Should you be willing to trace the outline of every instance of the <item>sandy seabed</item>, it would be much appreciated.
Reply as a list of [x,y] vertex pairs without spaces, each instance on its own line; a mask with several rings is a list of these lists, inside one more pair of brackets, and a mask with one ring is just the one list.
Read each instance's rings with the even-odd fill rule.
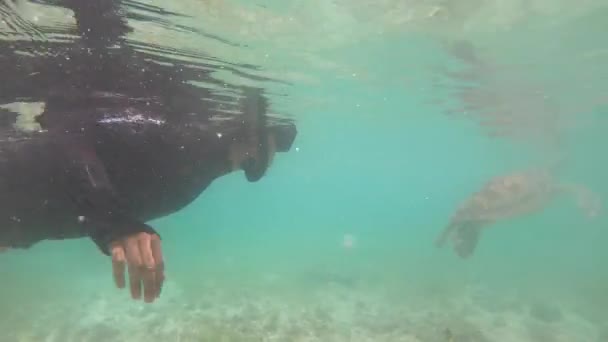
[[329,281],[320,285],[302,290],[280,291],[278,287],[227,287],[219,283],[206,282],[198,287],[196,296],[181,288],[178,283],[168,282],[159,301],[151,305],[130,301],[126,291],[119,292],[106,290],[94,292],[86,285],[69,300],[61,300],[25,305],[14,310],[11,316],[0,323],[3,341],[54,342],[85,341],[208,341],[212,342],[237,341],[324,341],[459,342],[598,342],[608,340],[605,329],[568,310],[559,303],[528,303],[516,297],[493,294],[486,289],[472,287],[458,296],[412,296],[402,299],[393,291],[384,291],[380,288],[354,286]]

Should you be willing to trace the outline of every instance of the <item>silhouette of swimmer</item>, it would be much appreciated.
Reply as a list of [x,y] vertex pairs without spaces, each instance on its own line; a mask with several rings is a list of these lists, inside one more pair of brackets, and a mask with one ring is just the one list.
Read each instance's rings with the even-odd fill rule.
[[[90,114],[100,116],[86,125],[83,134],[52,130],[25,137],[2,137],[0,144],[0,247],[27,248],[40,240],[90,237],[105,254],[112,256],[114,275],[118,287],[124,287],[124,267],[128,264],[133,298],[140,298],[140,281],[144,283],[144,295],[147,302],[159,295],[163,279],[163,262],[160,239],[156,231],[144,222],[176,212],[192,202],[216,178],[237,170],[244,170],[248,181],[257,181],[263,176],[275,153],[288,151],[296,135],[295,127],[290,125],[256,129],[249,129],[248,122],[240,127],[223,124],[215,127],[197,119],[168,122],[156,117],[157,111],[131,106],[117,106],[110,117],[104,116],[99,108],[89,108]],[[248,91],[244,101],[245,114],[260,118],[265,108],[263,99],[254,91]]]
[[[287,121],[270,121],[266,114],[268,103],[260,89],[241,87],[240,114],[221,114],[207,90],[189,85],[177,70],[205,76],[173,61],[171,67],[148,61],[151,56],[134,51],[124,44],[119,48],[106,48],[120,41],[126,26],[118,23],[122,12],[114,6],[120,1],[92,0],[88,1],[67,1],[62,4],[74,11],[82,39],[70,45],[60,43],[42,47],[56,52],[42,56],[19,56],[14,68],[3,68],[5,83],[0,86],[0,103],[21,100],[45,102],[44,112],[35,118],[41,130],[24,132],[8,124],[0,125],[0,252],[10,248],[28,248],[40,241],[89,237],[112,261],[114,280],[119,288],[125,287],[125,270],[128,266],[131,296],[139,300],[143,292],[145,302],[151,302],[160,295],[165,276],[160,235],[145,222],[176,212],[191,203],[217,178],[234,171],[243,170],[248,180],[253,182],[262,178],[276,153],[289,151],[297,133],[294,125]],[[0,66],[11,61],[13,50],[19,43],[0,45]],[[14,116],[7,115],[2,117],[10,123]]]

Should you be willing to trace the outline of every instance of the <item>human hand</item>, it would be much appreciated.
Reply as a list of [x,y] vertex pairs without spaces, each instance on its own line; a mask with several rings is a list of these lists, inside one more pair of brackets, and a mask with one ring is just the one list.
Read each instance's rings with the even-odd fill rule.
[[113,275],[117,288],[125,288],[125,266],[128,267],[130,290],[132,298],[136,300],[140,300],[143,284],[144,301],[148,303],[152,302],[159,297],[164,279],[164,266],[161,248],[161,242],[158,235],[143,232],[128,236],[118,241],[113,242],[110,246],[113,270]]

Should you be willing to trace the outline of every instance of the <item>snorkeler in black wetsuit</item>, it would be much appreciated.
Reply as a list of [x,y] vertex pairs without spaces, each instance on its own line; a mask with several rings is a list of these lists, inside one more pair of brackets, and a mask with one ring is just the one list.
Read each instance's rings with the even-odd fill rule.
[[65,51],[69,62],[56,66],[45,65],[45,70],[26,91],[31,97],[45,100],[45,110],[37,118],[41,131],[24,132],[4,127],[0,130],[0,251],[10,248],[26,248],[42,240],[90,237],[102,252],[112,257],[114,278],[118,287],[125,287],[124,272],[127,265],[132,298],[141,298],[142,286],[145,301],[150,302],[159,296],[164,278],[164,264],[159,234],[144,222],[178,211],[193,201],[215,178],[242,168],[249,181],[257,181],[263,176],[275,152],[288,151],[296,135],[295,126],[289,122],[272,125],[266,119],[267,103],[260,89],[244,88],[240,106],[243,115],[217,121],[210,102],[201,100],[202,90],[186,84],[177,73],[146,60],[137,53],[124,46],[119,49],[110,49],[126,31],[116,8],[117,0],[74,1],[64,4],[74,11],[82,41]]

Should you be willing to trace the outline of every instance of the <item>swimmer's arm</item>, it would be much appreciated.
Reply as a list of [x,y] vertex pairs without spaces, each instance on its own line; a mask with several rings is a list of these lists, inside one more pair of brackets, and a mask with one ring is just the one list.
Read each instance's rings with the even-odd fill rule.
[[130,217],[124,209],[116,195],[102,162],[97,158],[94,149],[88,148],[84,142],[75,141],[70,146],[66,146],[66,150],[72,162],[69,169],[71,182],[78,182],[68,187],[73,193],[71,194],[77,205],[83,212],[82,220],[91,238],[102,252],[112,258],[113,277],[117,287],[122,289],[125,285],[125,270],[128,266],[130,290],[133,299],[140,299],[143,292],[145,302],[151,302],[159,296],[164,280],[164,263],[162,255],[160,237],[151,227]]
[[97,157],[95,151],[79,141],[70,141],[69,145],[65,147],[70,164],[68,171],[71,184],[67,187],[71,190],[70,195],[78,208],[82,210],[82,224],[86,227],[86,231],[101,251],[107,255],[111,254],[110,248],[112,243],[139,233],[158,235],[156,231],[146,224],[130,217],[118,197],[102,163]]

